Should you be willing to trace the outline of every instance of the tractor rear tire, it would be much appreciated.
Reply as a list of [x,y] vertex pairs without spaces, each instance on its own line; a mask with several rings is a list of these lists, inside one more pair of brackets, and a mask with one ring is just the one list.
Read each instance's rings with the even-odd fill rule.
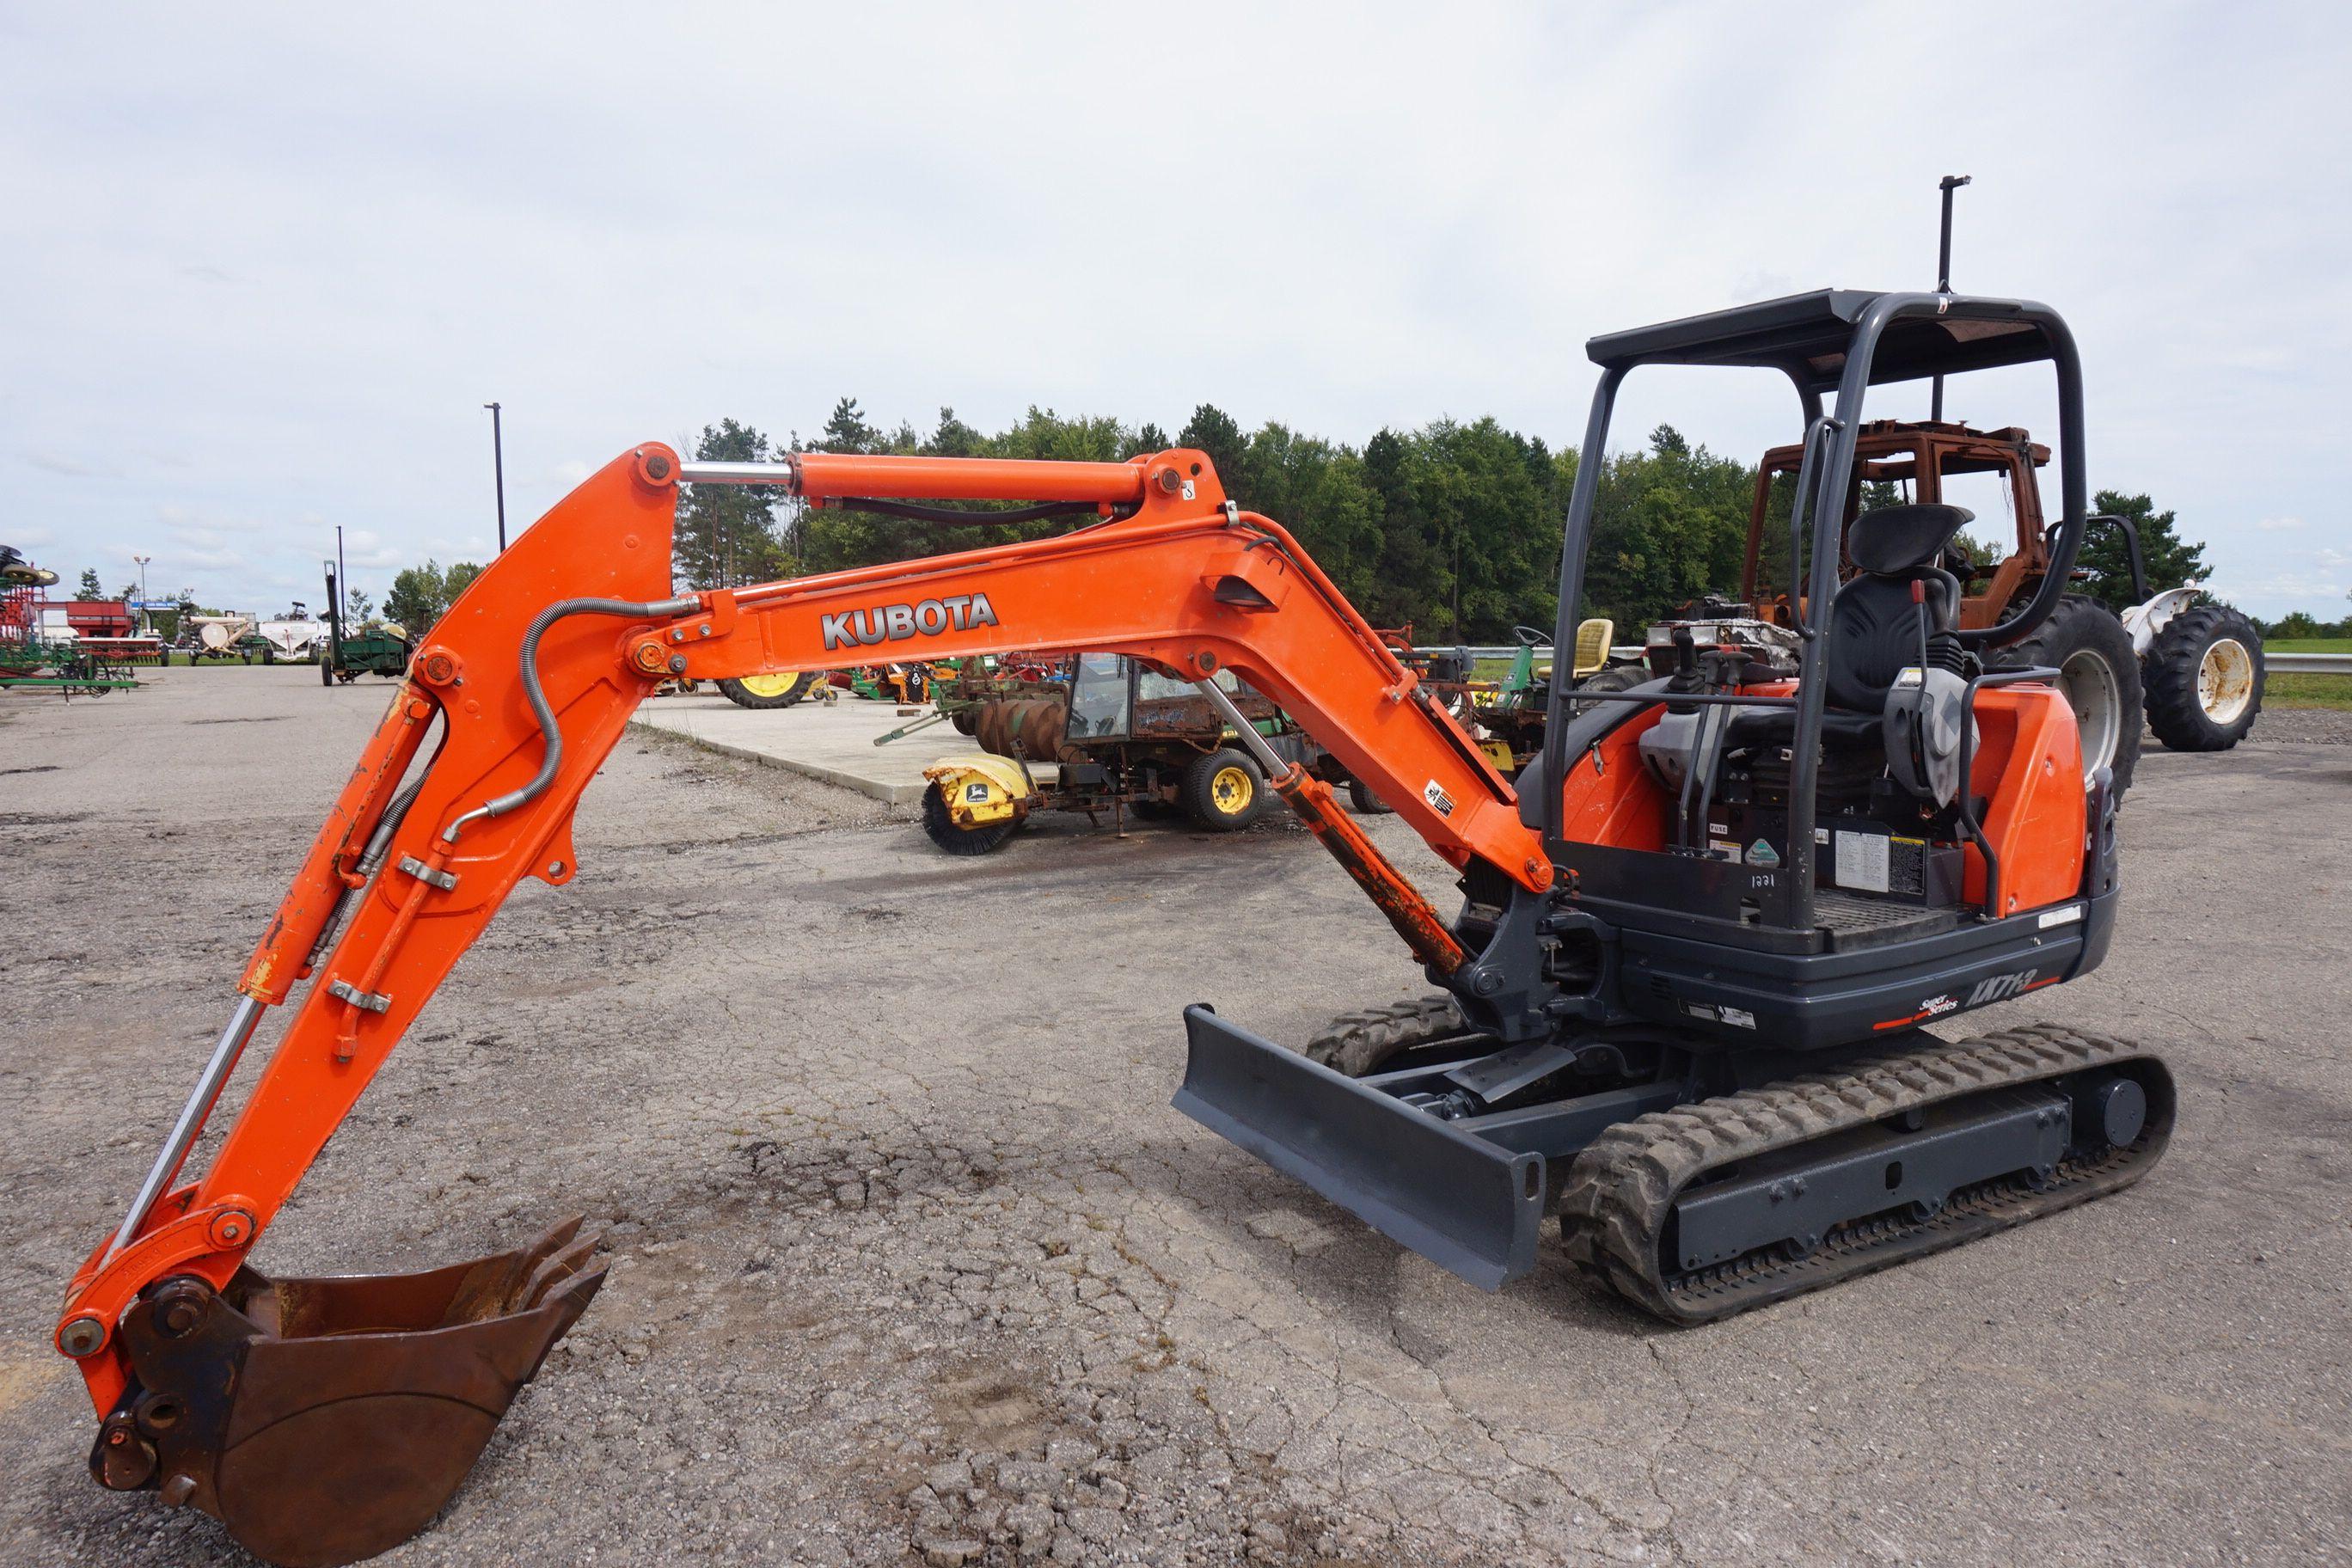
[[1179,785],[1180,805],[1197,825],[1213,832],[1231,832],[1248,827],[1264,813],[1268,791],[1257,763],[1238,749],[1225,748],[1198,758],[1185,767]]
[[1019,828],[1019,819],[1013,817],[971,827],[960,826],[953,819],[940,784],[933,781],[922,796],[922,817],[925,833],[936,846],[950,854],[969,857],[987,854],[1003,844]]
[[765,710],[787,708],[800,702],[822,678],[821,673],[804,671],[719,679],[719,691],[730,700],[746,709]]
[[2231,749],[2248,732],[2260,711],[2266,680],[2261,634],[2244,615],[2221,605],[2200,604],[2178,615],[2156,635],[2142,662],[2148,727],[2168,749],[2188,752],[2215,752]]
[[1350,810],[1359,815],[1391,814],[1393,809],[1381,800],[1361,781],[1350,775],[1346,782],[1346,789]]
[[[326,658],[322,657],[319,664],[322,687],[331,688],[334,680],[334,671],[332,664]],[[194,660],[191,658],[191,668],[194,668]]]
[[2048,618],[2028,638],[1998,650],[1990,662],[1998,668],[2053,667],[2062,671],[2058,686],[2077,716],[2086,784],[2101,764],[2110,769],[2114,796],[2119,800],[2130,784],[2141,744],[2144,723],[2140,664],[2121,621],[2101,603],[2082,595],[2063,595]]

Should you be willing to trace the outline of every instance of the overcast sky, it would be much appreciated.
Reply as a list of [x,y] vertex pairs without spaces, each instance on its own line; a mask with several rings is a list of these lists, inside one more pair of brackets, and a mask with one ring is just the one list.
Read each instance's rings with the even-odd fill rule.
[[[2340,5],[1238,7],[881,5],[595,6],[63,5],[0,0],[0,537],[71,578],[96,564],[111,592],[148,553],[150,587],[270,614],[319,593],[318,563],[342,524],[356,582],[379,594],[399,564],[488,555],[494,531],[487,399],[505,403],[509,517],[517,529],[621,448],[733,416],[776,434],[814,430],[845,394],[878,423],[930,423],[942,405],[990,429],[1036,405],[1179,427],[1198,402],[1358,444],[1378,427],[1488,415],[1559,445],[1578,439],[1594,375],[1582,347],[1592,333],[1809,288],[1931,285],[1937,176],[1963,172],[1955,286],[2043,299],[2069,315],[2086,356],[2093,485],[2150,492],[2209,545],[2215,590],[2261,615],[2352,610],[2345,421],[2352,402],[2352,9]],[[1756,373],[1656,371],[1629,385],[1617,444],[1664,420],[1742,458],[1793,436],[1794,398]],[[2046,370],[1955,384],[1951,414],[2053,431]],[[1893,389],[1878,412],[1924,414],[1924,391]]]

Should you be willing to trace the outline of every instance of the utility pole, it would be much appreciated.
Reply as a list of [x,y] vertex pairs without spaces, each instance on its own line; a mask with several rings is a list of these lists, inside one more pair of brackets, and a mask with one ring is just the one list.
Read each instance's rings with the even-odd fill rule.
[[[1955,189],[1971,183],[1971,175],[1946,175],[1939,182],[1941,210],[1939,254],[1937,292],[1942,295],[1950,293],[1950,267],[1954,195]],[[1944,378],[1939,374],[1933,379],[1930,420],[1940,422],[1943,417]]]
[[499,551],[502,554],[507,544],[503,487],[501,403],[494,401],[483,405],[493,414],[494,454],[494,467],[497,500],[497,512]]
[[143,632],[152,630],[152,623],[146,603],[148,597],[146,567],[152,557],[142,554],[134,554],[133,559],[140,571],[140,624]]

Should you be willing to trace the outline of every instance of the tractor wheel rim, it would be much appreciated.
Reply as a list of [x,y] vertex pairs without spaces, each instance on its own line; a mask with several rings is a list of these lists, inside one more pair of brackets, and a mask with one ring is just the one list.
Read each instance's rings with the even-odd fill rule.
[[2223,726],[2231,723],[2242,715],[2252,700],[2253,689],[2253,662],[2251,653],[2240,640],[2225,637],[2208,646],[2200,659],[2197,680],[2197,692],[2200,708],[2210,721]]
[[2121,735],[2121,697],[2115,672],[2104,656],[2086,648],[2068,658],[2061,667],[2061,689],[2076,715],[2080,732],[2084,774],[2086,786],[2099,769],[2112,764]]
[[748,693],[764,699],[772,699],[788,694],[800,677],[793,673],[751,675],[740,678],[740,684]]
[[1236,815],[1247,808],[1254,795],[1254,787],[1246,772],[1240,767],[1229,765],[1219,770],[1212,779],[1211,787],[1212,799],[1221,812],[1226,815]]

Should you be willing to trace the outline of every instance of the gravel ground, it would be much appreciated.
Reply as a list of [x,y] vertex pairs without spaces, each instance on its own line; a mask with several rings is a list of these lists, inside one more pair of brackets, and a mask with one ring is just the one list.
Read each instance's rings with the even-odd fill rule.
[[[2294,744],[2352,745],[2352,711],[2340,709],[2269,707],[2259,715],[2251,736],[2265,745]],[[2151,735],[2147,742],[2151,747],[2157,743]]]
[[[2147,754],[2125,821],[2130,900],[2109,963],[2091,979],[1970,1016],[1979,1028],[2048,1017],[2143,1039],[2168,1054],[2183,1086],[2182,1129],[2164,1166],[2129,1193],[1964,1249],[1698,1331],[1665,1331],[1594,1294],[1549,1253],[1533,1279],[1486,1296],[1412,1257],[1166,1109],[1181,1068],[1180,1005],[1203,998],[1272,1038],[1303,1038],[1334,1013],[1423,989],[1385,926],[1302,833],[1280,825],[1224,839],[1146,829],[1123,841],[1052,818],[977,863],[936,854],[901,812],[793,776],[629,735],[579,812],[580,880],[560,891],[528,882],[427,1011],[257,1252],[265,1270],[400,1269],[498,1248],[577,1208],[610,1237],[613,1277],[434,1528],[381,1561],[406,1565],[718,1560],[790,1563],[2258,1563],[2340,1561],[2352,1548],[2352,1075],[2334,1032],[2352,1006],[2352,771],[2340,749],[2292,743],[2270,713],[2258,742],[2218,757]],[[380,686],[323,691],[301,670],[171,671],[102,702],[0,700],[6,1043],[0,1046],[0,1185],[16,1238],[0,1258],[0,1563],[139,1564],[246,1562],[211,1521],[93,1488],[81,1468],[93,1424],[79,1384],[46,1344],[59,1289],[121,1210],[229,1004],[235,975],[385,697]],[[1437,891],[1443,870],[1391,817],[1371,832]]]

